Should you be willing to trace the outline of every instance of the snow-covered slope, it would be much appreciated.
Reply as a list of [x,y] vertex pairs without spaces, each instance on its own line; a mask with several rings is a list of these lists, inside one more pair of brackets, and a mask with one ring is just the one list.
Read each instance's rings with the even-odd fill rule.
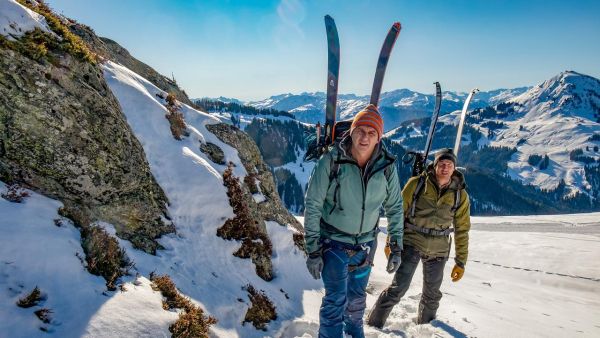
[[160,90],[127,69],[109,62],[105,67],[105,78],[121,104],[128,121],[143,146],[154,175],[171,202],[169,209],[177,229],[178,236],[164,239],[161,243],[167,248],[155,257],[136,251],[131,253],[139,270],[145,275],[155,270],[160,273],[169,273],[182,291],[203,306],[212,315],[220,320],[214,330],[222,335],[247,337],[261,336],[251,325],[241,326],[248,304],[240,304],[238,299],[247,300],[247,294],[240,288],[249,283],[260,289],[265,290],[278,309],[279,320],[271,326],[276,327],[286,320],[298,316],[299,312],[280,290],[284,290],[291,299],[300,299],[302,290],[295,285],[312,285],[306,274],[296,275],[289,270],[289,264],[303,264],[303,255],[292,245],[292,231],[274,222],[267,223],[267,228],[274,244],[274,266],[275,280],[268,283],[258,277],[250,260],[239,259],[231,255],[240,244],[234,241],[226,241],[216,236],[216,231],[232,213],[221,176],[225,167],[214,164],[198,149],[199,142],[211,142],[224,150],[226,160],[236,163],[234,174],[242,178],[246,174],[235,150],[219,140],[205,129],[205,124],[219,122],[214,117],[183,105],[182,112],[191,132],[191,136],[180,142],[174,140],[170,133],[164,107],[155,95]]
[[[304,310],[298,305],[305,290],[318,288],[319,284],[303,270],[298,271],[297,266],[304,266],[304,256],[293,243],[293,230],[274,222],[266,224],[273,246],[272,260],[275,279],[268,283],[257,276],[251,260],[237,258],[232,255],[240,246],[240,242],[223,240],[216,235],[218,228],[233,215],[222,179],[225,166],[214,164],[199,148],[200,142],[212,142],[224,151],[225,160],[235,163],[234,174],[242,179],[246,173],[235,149],[222,142],[206,129],[205,125],[220,122],[217,118],[184,105],[180,106],[191,135],[180,141],[175,140],[170,131],[165,102],[156,95],[163,92],[146,80],[123,66],[108,61],[103,67],[107,83],[117,98],[130,126],[142,145],[154,176],[170,201],[169,212],[176,227],[176,234],[164,236],[158,240],[164,248],[155,256],[133,249],[129,242],[119,240],[135,264],[135,271],[141,275],[136,285],[124,284],[129,291],[122,293],[104,292],[104,280],[87,273],[75,253],[82,257],[78,233],[71,224],[59,229],[53,223],[59,203],[35,195],[22,204],[13,204],[1,199],[0,244],[0,288],[0,336],[20,337],[47,336],[37,328],[42,325],[31,310],[19,309],[14,302],[37,285],[49,295],[45,305],[53,309],[56,320],[49,327],[57,337],[77,337],[88,335],[96,337],[135,336],[168,336],[168,327],[178,315],[162,309],[160,295],[150,290],[147,279],[150,273],[169,274],[181,292],[220,321],[211,330],[218,337],[262,337],[266,333],[256,330],[251,324],[241,325],[251,301],[242,287],[251,283],[257,290],[264,290],[277,308],[278,319],[267,326],[272,333],[287,321],[302,315]],[[109,232],[114,233],[112,225],[101,223]]]
[[23,35],[28,31],[38,28],[50,34],[55,35],[48,26],[45,18],[39,14],[34,12],[18,3],[16,0],[2,0],[0,3],[0,34],[6,36],[10,41]]
[[[485,95],[484,99],[496,103],[480,110],[472,105],[468,115],[467,124],[478,130],[485,136],[478,140],[479,147],[488,146],[516,148],[517,152],[513,155],[508,164],[508,174],[513,178],[546,190],[555,189],[562,180],[572,194],[576,192],[587,194],[594,193],[591,184],[587,181],[584,168],[586,161],[599,161],[600,153],[597,149],[600,145],[600,80],[572,71],[566,71],[516,96],[512,96],[525,87],[512,92],[487,93],[477,93],[475,97]],[[423,125],[422,121],[406,123],[400,128],[390,131],[386,135],[403,144],[407,143],[406,137],[422,136],[427,134],[428,125]],[[439,121],[440,125],[457,126],[461,112],[458,110],[440,117]],[[549,157],[548,168],[541,168],[536,164],[530,164],[530,156]],[[571,152],[576,150],[582,151],[579,155],[585,160],[574,160]],[[463,145],[470,143],[469,135],[463,135]],[[453,143],[445,146],[453,147]]]
[[[85,256],[80,243],[80,232],[67,220],[57,214],[61,203],[29,191],[30,197],[23,203],[12,203],[0,197],[0,295],[0,337],[46,337],[50,335],[56,337],[91,337],[110,336],[117,332],[119,336],[140,336],[153,337],[169,335],[168,325],[177,319],[177,314],[162,310],[162,296],[151,289],[147,277],[129,278],[123,285],[128,291],[123,293],[106,291],[105,280],[101,277],[88,274],[80,260]],[[16,302],[32,291],[37,285],[46,299],[37,306],[25,309],[16,306]],[[33,312],[44,308],[51,310],[49,323],[42,323]],[[4,193],[7,187],[0,181],[0,191]]]
[[572,71],[566,71],[532,88],[526,92],[507,101],[510,103],[517,103],[521,105],[518,111],[527,113],[525,122],[539,118],[543,118],[550,115],[562,115],[568,117],[578,117],[593,121],[600,122],[600,80],[589,76]]
[[[600,335],[600,256],[600,213],[582,215],[511,217],[474,217],[470,240],[470,253],[465,276],[456,284],[449,280],[451,261],[447,264],[442,285],[443,296],[436,321],[426,325],[414,325],[422,283],[421,269],[417,271],[407,294],[392,312],[383,331],[366,327],[366,337],[509,337],[595,337]],[[79,232],[56,212],[60,203],[30,192],[32,196],[20,205],[0,200],[0,249],[0,337],[169,337],[168,325],[176,319],[178,313],[162,310],[160,293],[152,290],[146,276],[128,278],[124,286],[127,291],[106,292],[103,279],[87,273],[76,255],[83,256],[79,241]],[[224,260],[218,251],[223,243],[216,244],[202,238],[215,235],[194,236],[187,230],[162,242],[169,247],[156,258],[133,250],[127,242],[122,242],[143,276],[153,265],[159,273],[169,272],[182,291],[222,321],[211,333],[216,337],[317,337],[319,307],[324,291],[320,282],[310,280],[302,258],[292,253],[294,246],[286,229],[271,223],[269,231],[275,247],[278,278],[273,282],[291,297],[277,308],[284,318],[271,325],[266,333],[249,327],[241,328],[239,314],[247,306],[231,297],[247,298],[235,283],[241,273],[247,273],[245,282],[251,281],[253,273],[234,257]],[[386,272],[383,251],[386,222],[383,218],[378,250],[368,288],[367,309],[371,308],[380,292],[391,283],[392,277]],[[37,285],[47,297],[40,305],[27,309],[17,308],[15,302]],[[53,310],[51,323],[42,324],[32,312],[44,307]],[[181,250],[192,241],[199,241],[191,249]],[[210,303],[220,300],[222,304],[214,310]],[[235,322],[238,328],[230,328],[222,322]],[[231,264],[243,269],[239,272],[231,271]],[[61,219],[62,225],[57,228],[53,219]],[[269,289],[270,296],[282,292]],[[7,188],[0,183],[0,192]],[[111,225],[103,224],[110,231]]]
[[[517,151],[510,160],[508,172],[512,177],[544,189],[554,189],[562,179],[571,190],[586,193],[590,186],[585,177],[584,162],[571,160],[570,152],[580,148],[584,155],[596,160],[600,159],[600,153],[593,150],[600,142],[591,140],[592,135],[600,133],[600,80],[571,71],[566,71],[532,88],[526,92],[507,101],[506,104],[512,106],[512,112],[476,124],[487,136],[488,128],[485,127],[484,122],[494,121],[504,123],[503,127],[494,131],[495,135],[489,141],[489,145],[515,147]],[[528,160],[531,155],[548,156],[550,160],[548,168],[544,169],[529,164]]]

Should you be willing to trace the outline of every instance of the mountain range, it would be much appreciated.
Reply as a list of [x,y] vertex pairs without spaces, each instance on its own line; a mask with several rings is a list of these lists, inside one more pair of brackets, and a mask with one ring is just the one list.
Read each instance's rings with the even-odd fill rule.
[[[475,209],[480,213],[546,212],[546,213],[597,209],[599,187],[597,174],[600,157],[600,80],[574,71],[564,71],[534,86],[480,92],[475,95],[469,110],[462,142],[461,166],[494,174],[492,181],[506,180],[499,189],[504,192],[515,183],[532,190],[529,205],[520,211],[508,208],[510,204],[490,201],[491,196],[479,200],[481,209]],[[396,155],[403,156],[407,150],[421,150],[424,145],[435,97],[404,89],[382,93],[380,105],[386,128],[386,138],[397,151]],[[298,128],[276,126],[283,129],[276,133],[268,133],[268,124],[275,128],[273,117],[268,118],[257,127],[251,123],[257,116],[241,116],[247,130],[262,147],[263,155],[272,166],[290,172],[277,175],[295,196],[287,199],[297,204],[287,207],[297,212],[302,210],[302,188],[292,189],[287,180],[293,176],[301,187],[307,183],[311,165],[300,160],[304,145],[291,139],[283,141],[279,135],[293,134]],[[245,103],[256,109],[272,109],[290,112],[298,122],[311,124],[324,119],[325,93],[277,94],[264,100]],[[433,151],[442,147],[453,147],[460,110],[466,97],[466,93],[445,91],[443,95],[441,114],[434,140]],[[348,119],[368,103],[368,96],[345,94],[338,96],[338,114],[340,119]],[[571,201],[569,207],[556,206],[556,196],[549,197],[549,193],[558,194],[562,198],[576,198],[577,202]],[[291,156],[281,148],[287,143],[299,156]],[[516,195],[529,193],[515,191]],[[275,148],[268,144],[279,144]]]
[[[400,123],[407,120],[429,116],[433,110],[435,101],[435,94],[425,94],[407,89],[392,90],[381,94],[379,106],[385,121],[385,127],[386,131],[393,129]],[[313,124],[323,120],[326,97],[325,92],[304,92],[299,94],[283,94],[275,95],[263,100],[244,102],[244,104],[257,108],[266,109],[273,109],[292,113],[300,121]],[[505,100],[520,95],[531,87],[521,87],[512,89],[499,89],[478,93],[470,105],[474,108],[483,107],[496,104]],[[352,118],[359,110],[369,103],[369,95],[360,96],[353,94],[339,94],[338,99],[337,118],[341,120]],[[463,103],[469,93],[446,91],[443,94],[443,102],[441,108],[441,114],[445,114],[462,108]],[[232,102],[240,103],[240,100],[220,97],[213,99],[227,103]]]

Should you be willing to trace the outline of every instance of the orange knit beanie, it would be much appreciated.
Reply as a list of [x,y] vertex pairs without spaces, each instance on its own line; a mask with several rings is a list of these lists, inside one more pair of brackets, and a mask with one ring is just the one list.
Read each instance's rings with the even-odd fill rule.
[[384,127],[383,120],[376,106],[372,104],[370,104],[367,106],[357,114],[355,116],[351,126],[350,133],[351,135],[356,127],[361,126],[368,126],[373,128],[377,131],[379,135],[379,140],[383,135],[383,129]]

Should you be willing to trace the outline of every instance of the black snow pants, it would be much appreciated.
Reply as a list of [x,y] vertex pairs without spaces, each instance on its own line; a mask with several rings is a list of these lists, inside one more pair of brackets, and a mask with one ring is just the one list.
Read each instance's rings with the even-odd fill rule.
[[399,302],[409,288],[412,279],[419,262],[422,261],[423,267],[423,288],[417,316],[417,324],[427,323],[434,319],[442,296],[440,289],[442,283],[444,267],[448,257],[428,257],[423,255],[414,247],[405,245],[401,255],[402,260],[401,265],[395,274],[392,284],[380,295],[374,307],[371,311],[368,317],[367,323],[371,326],[382,328],[394,306]]

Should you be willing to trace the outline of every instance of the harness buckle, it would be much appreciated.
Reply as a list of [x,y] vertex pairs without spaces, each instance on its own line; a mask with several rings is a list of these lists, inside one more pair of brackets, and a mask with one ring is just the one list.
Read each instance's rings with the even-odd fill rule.
[[361,249],[362,250],[366,250],[367,254],[368,255],[369,255],[371,248],[368,244],[367,246],[366,243],[363,243],[360,245]]

